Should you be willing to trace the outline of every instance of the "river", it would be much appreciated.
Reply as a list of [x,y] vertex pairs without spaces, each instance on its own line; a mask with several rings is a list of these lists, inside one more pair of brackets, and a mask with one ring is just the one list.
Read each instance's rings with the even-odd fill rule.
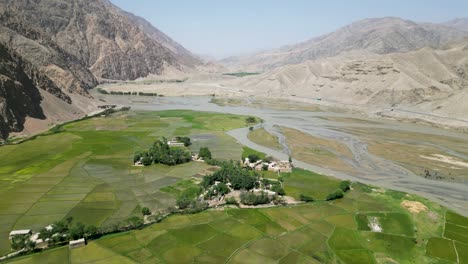
[[[353,134],[345,132],[339,129],[350,127],[391,129],[398,131],[423,133],[430,135],[444,136],[461,139],[468,143],[468,134],[426,126],[383,119],[370,119],[356,114],[348,113],[278,110],[246,107],[220,106],[210,103],[211,97],[146,97],[137,99],[125,96],[98,95],[108,102],[131,106],[133,110],[153,111],[177,109],[185,109],[256,116],[265,120],[261,125],[271,133],[279,136],[281,142],[284,146],[284,139],[276,126],[283,126],[293,128],[314,136],[324,137],[338,141],[348,146],[354,156],[351,162],[357,173],[350,174],[341,171],[324,168],[317,164],[312,164],[297,160],[293,160],[293,164],[298,167],[342,179],[348,179],[386,188],[417,194],[439,203],[468,217],[468,184],[461,182],[449,182],[427,179],[417,175],[393,161],[387,160],[372,154],[367,150],[367,146],[363,139]],[[245,127],[226,132],[241,144],[275,157],[281,159],[287,159],[289,155],[286,145],[283,151],[278,151],[256,144],[248,139],[249,128]],[[357,118],[370,121],[352,123],[332,121],[319,118],[328,116],[344,118]],[[446,151],[466,159],[466,155],[447,148]]]

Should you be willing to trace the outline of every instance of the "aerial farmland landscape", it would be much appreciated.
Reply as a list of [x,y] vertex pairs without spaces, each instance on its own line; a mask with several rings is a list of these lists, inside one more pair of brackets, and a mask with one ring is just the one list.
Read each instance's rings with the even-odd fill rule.
[[0,263],[11,263],[411,263],[468,263],[468,26],[468,4],[455,0],[419,2],[388,1],[353,3],[338,0],[325,3],[297,0],[289,2],[265,1],[229,3],[208,0],[202,1],[52,0],[30,1],[2,0],[0,6]]

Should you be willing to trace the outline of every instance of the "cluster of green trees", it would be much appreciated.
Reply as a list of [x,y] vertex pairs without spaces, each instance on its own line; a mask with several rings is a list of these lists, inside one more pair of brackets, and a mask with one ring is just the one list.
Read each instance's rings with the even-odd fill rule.
[[326,198],[327,201],[333,200],[340,199],[344,197],[344,193],[350,190],[351,182],[349,181],[341,181],[339,185],[339,189],[336,190],[328,195]]
[[[158,163],[167,165],[172,166],[174,165],[186,163],[191,161],[191,153],[187,149],[178,147],[170,147],[167,142],[167,139],[163,137],[162,140],[157,140],[149,150],[148,152],[139,152],[135,153],[134,158],[134,162],[141,161],[144,166],[148,166],[154,163]],[[184,144],[190,144],[190,138],[184,138],[180,138],[185,141]]]
[[239,166],[239,165],[232,162],[225,162],[221,164],[221,168],[212,174],[204,177],[201,183],[202,187],[206,189],[215,184],[216,181],[220,182],[224,184],[230,183],[232,188],[235,190],[250,190],[254,188],[258,185],[257,180],[258,176],[254,171],[254,176],[248,171]]

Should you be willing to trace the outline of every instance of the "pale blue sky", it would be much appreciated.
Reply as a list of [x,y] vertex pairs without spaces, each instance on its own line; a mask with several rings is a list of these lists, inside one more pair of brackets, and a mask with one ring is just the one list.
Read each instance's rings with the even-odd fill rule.
[[143,17],[172,38],[194,53],[221,57],[279,47],[283,45],[297,43],[335,30],[340,27],[360,19],[375,17],[394,16],[421,22],[442,22],[455,18],[468,16],[468,0],[390,0],[386,1],[370,0],[229,0],[110,0],[115,4],[125,10]]

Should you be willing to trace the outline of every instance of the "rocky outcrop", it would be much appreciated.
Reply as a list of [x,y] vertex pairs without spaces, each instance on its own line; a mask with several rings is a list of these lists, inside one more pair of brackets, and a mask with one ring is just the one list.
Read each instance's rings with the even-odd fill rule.
[[38,90],[37,85],[47,84],[47,78],[33,71],[30,66],[26,65],[16,56],[12,56],[8,50],[2,45],[0,45],[0,135],[5,139],[10,131],[20,131],[24,128],[23,126],[26,116],[42,119],[46,118],[45,117],[40,105],[42,99]]
[[[2,103],[1,107],[2,137],[6,137],[9,131],[21,131],[25,117],[43,118],[38,110],[36,115],[27,109],[22,110],[15,106],[28,102],[39,110],[41,106],[41,96],[31,91],[41,89],[69,104],[73,104],[71,93],[91,98],[87,91],[97,85],[99,80],[107,79],[118,80],[132,80],[152,74],[159,76],[167,66],[182,71],[196,67],[202,62],[177,43],[143,19],[121,10],[107,0],[43,0],[39,1],[21,0],[0,0],[0,44],[3,50],[2,63],[9,66],[2,70]],[[15,75],[11,72],[15,69],[23,74]],[[62,111],[71,111],[71,107]],[[4,69],[9,74],[3,73]],[[23,93],[25,98],[20,98]]]

